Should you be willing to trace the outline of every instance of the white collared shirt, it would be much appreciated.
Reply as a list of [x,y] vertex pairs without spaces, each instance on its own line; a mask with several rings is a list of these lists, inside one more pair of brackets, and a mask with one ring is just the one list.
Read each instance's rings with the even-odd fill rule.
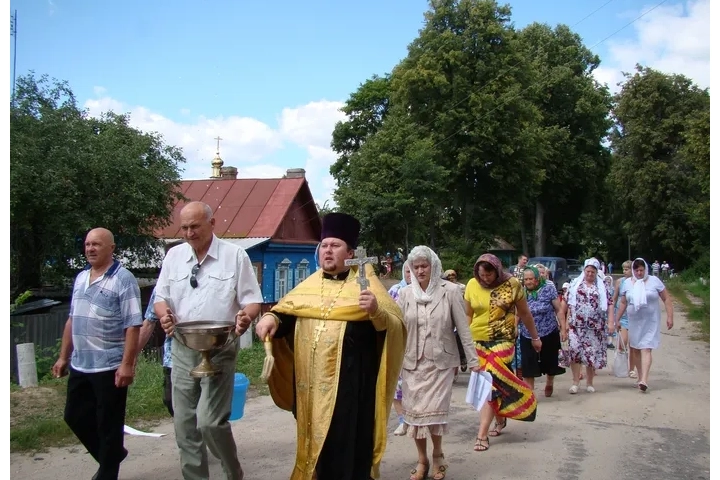
[[198,261],[191,246],[186,243],[172,248],[164,258],[155,291],[155,303],[165,301],[174,314],[177,323],[203,320],[208,321],[234,323],[236,313],[249,304],[263,302],[262,295],[248,255],[243,248],[220,239],[213,234],[211,245],[196,274],[197,288],[192,288],[190,280],[192,275],[191,271]]

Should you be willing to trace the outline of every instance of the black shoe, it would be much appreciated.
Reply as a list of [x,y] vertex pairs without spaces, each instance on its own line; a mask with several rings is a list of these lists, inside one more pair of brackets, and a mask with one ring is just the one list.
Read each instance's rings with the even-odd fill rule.
[[[126,458],[128,454],[128,450],[125,448],[123,448],[123,452],[121,456],[120,463]],[[98,471],[93,475],[92,480],[98,480],[100,473],[100,469],[98,469]]]

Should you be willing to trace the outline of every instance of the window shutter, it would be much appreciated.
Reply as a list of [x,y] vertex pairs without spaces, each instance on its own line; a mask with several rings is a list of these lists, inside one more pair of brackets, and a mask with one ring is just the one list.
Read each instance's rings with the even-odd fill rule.
[[279,301],[280,297],[280,286],[279,282],[280,276],[280,270],[276,268],[275,273],[275,277],[274,281],[275,287],[275,293],[274,298],[276,302]]

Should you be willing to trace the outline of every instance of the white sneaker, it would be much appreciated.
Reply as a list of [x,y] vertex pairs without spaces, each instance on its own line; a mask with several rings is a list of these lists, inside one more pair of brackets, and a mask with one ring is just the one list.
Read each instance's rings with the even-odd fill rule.
[[569,393],[572,394],[577,394],[578,392],[578,386],[576,385],[572,385],[569,390]]
[[593,386],[587,386],[586,391],[589,393],[594,393],[595,391],[595,390]]
[[408,425],[406,423],[402,423],[395,429],[394,434],[396,436],[401,436],[406,435],[408,429]]

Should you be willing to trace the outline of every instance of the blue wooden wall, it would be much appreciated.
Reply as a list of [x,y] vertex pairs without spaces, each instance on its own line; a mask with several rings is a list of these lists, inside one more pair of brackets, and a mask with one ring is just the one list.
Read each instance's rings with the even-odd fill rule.
[[[252,262],[262,262],[263,269],[261,289],[264,303],[275,303],[282,297],[282,291],[288,292],[297,285],[301,280],[302,275],[308,276],[317,270],[317,264],[315,258],[316,245],[279,244],[271,242],[249,249],[247,252]],[[284,290],[282,284],[279,280],[282,276],[285,280]]]

